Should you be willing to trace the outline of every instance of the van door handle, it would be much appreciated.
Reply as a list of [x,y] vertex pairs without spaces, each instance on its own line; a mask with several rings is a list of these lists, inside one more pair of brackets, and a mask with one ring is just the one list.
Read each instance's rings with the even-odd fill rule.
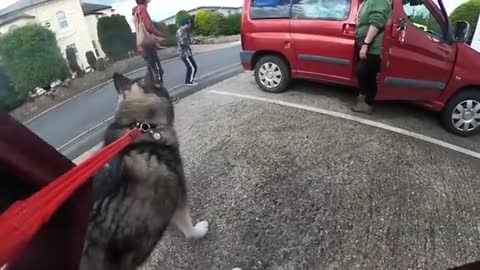
[[348,23],[344,23],[342,27],[342,33],[345,34],[355,34],[356,26],[356,24]]

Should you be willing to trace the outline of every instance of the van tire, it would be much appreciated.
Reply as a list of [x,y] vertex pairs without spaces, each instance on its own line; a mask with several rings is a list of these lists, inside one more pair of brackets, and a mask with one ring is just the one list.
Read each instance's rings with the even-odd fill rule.
[[[454,119],[454,114],[459,115],[460,113],[459,108],[468,108],[468,102],[472,102],[472,108],[474,108],[478,105],[480,105],[480,90],[472,89],[466,89],[457,94],[450,99],[442,112],[441,117],[442,122],[446,129],[452,133],[464,137],[465,137],[480,133],[480,125],[475,128],[470,124],[468,124],[469,129],[465,130],[457,128],[455,124],[458,124],[465,123],[465,119],[470,119],[468,118],[462,118],[458,120]],[[480,123],[480,118],[476,122]],[[466,126],[464,124],[460,126],[462,127]]]
[[[275,56],[270,55],[268,56],[264,56],[257,61],[254,72],[256,82],[261,89],[266,92],[273,93],[281,93],[287,90],[288,85],[289,86],[291,78],[290,70],[286,62],[282,58]],[[281,72],[276,77],[275,74],[262,74],[261,75],[262,71],[266,71],[266,67],[268,72]],[[270,76],[274,76],[271,79]],[[277,78],[277,80],[274,79]]]

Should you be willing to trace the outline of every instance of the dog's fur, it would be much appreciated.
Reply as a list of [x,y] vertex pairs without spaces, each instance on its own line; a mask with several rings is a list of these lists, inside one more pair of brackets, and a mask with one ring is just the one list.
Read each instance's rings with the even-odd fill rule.
[[114,74],[114,83],[119,95],[119,102],[113,124],[108,127],[105,137],[105,144],[109,144],[127,132],[137,123],[150,123],[154,131],[162,135],[161,140],[155,140],[151,134],[145,133],[138,138],[96,175],[94,181],[94,208],[91,214],[80,266],[80,270],[133,270],[143,264],[150,254],[166,229],[171,222],[177,225],[187,238],[200,238],[206,235],[209,225],[205,220],[193,226],[187,206],[186,189],[182,163],[176,134],[173,127],[174,113],[172,102],[166,89],[155,84],[147,75],[146,79],[133,81],[119,74]]

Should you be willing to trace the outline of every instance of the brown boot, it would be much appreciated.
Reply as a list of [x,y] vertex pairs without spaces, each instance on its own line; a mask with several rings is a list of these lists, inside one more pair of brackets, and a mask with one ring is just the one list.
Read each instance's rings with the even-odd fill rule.
[[366,102],[366,96],[364,95],[359,95],[357,98],[355,105],[352,106],[352,110],[355,112],[370,114],[373,112],[373,107],[367,103]]

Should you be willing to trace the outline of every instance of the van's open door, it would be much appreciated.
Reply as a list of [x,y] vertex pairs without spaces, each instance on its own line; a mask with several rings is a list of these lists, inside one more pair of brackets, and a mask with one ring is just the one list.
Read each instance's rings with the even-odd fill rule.
[[411,100],[424,101],[433,100],[439,97],[445,89],[453,71],[456,52],[456,45],[449,40],[448,33],[448,23],[445,10],[440,0],[393,0],[393,10],[392,18],[386,28],[383,42],[382,67],[378,83],[378,89],[377,100]]

